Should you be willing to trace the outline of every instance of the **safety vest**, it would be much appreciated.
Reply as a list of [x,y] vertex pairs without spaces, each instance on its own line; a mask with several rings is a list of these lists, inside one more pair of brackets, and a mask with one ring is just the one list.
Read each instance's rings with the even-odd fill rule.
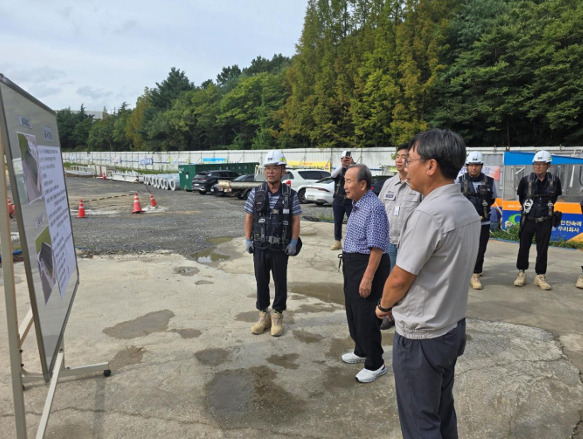
[[532,200],[533,204],[528,215],[532,215],[535,218],[548,218],[552,217],[554,210],[554,205],[553,200],[556,194],[557,188],[556,179],[557,178],[547,171],[548,185],[541,193],[534,193],[534,184],[538,178],[534,172],[529,175],[528,180],[526,196],[526,200]]
[[474,206],[482,221],[490,221],[490,208],[495,202],[493,189],[494,179],[482,173],[481,172],[479,177],[480,181],[476,191],[472,180],[469,174],[465,173],[462,177],[461,182],[461,190],[463,194],[472,204]]
[[268,249],[282,252],[291,241],[291,226],[293,214],[293,197],[294,191],[286,184],[282,183],[279,190],[280,195],[273,208],[269,207],[269,191],[266,181],[255,189],[254,209],[253,237],[254,247],[260,249]]

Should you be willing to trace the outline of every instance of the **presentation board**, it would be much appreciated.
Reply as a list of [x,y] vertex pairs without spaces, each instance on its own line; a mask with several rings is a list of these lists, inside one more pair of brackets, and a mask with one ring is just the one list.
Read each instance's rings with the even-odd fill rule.
[[12,195],[16,208],[16,217],[21,243],[43,375],[46,382],[50,379],[79,282],[79,277],[73,239],[72,228],[58,132],[56,113],[0,74],[0,133],[4,145]]

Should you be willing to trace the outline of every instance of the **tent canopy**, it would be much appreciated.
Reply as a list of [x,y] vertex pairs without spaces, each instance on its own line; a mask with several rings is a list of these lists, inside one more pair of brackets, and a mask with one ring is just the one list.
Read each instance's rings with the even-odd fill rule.
[[[504,152],[504,166],[527,165],[532,165],[532,160],[535,154],[534,152]],[[583,165],[583,158],[572,157],[552,154],[552,165]]]

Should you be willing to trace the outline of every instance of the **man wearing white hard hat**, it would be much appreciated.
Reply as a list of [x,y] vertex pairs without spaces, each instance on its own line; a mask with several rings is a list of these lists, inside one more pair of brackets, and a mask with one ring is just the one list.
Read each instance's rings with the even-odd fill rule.
[[516,266],[519,271],[514,285],[520,287],[526,284],[526,271],[529,266],[529,250],[534,236],[536,241],[537,254],[535,268],[536,275],[533,284],[544,290],[550,290],[551,286],[546,279],[548,249],[554,217],[556,217],[554,207],[558,197],[562,194],[560,179],[548,172],[552,160],[551,153],[541,150],[536,153],[532,161],[534,170],[531,174],[522,178],[519,183],[517,193],[522,207],[520,229],[520,243]]
[[482,274],[484,258],[490,234],[490,208],[494,204],[497,194],[493,178],[485,175],[482,171],[483,167],[483,155],[477,151],[471,151],[466,158],[466,172],[457,181],[460,185],[462,193],[473,205],[481,219],[481,228],[480,232],[478,254],[470,282],[471,287],[476,290],[480,290],[483,288],[480,278]]
[[344,150],[341,155],[341,164],[330,174],[334,181],[333,211],[334,217],[334,235],[335,243],[332,245],[331,250],[341,250],[342,246],[341,242],[342,236],[342,226],[345,214],[348,219],[352,210],[352,201],[346,197],[346,193],[344,189],[345,178],[344,177],[349,166],[355,163],[351,155],[351,151]]
[[[253,254],[255,274],[257,285],[257,296],[256,307],[259,312],[258,320],[251,329],[253,334],[260,334],[271,327],[271,336],[281,336],[283,332],[283,313],[286,309],[287,293],[287,273],[288,257],[297,255],[301,247],[300,232],[300,220],[301,208],[297,193],[287,185],[280,182],[285,172],[286,158],[280,150],[274,150],[267,153],[264,162],[266,181],[250,192],[244,208],[246,215],[245,225],[246,251]],[[272,274],[275,286],[275,291],[271,316],[268,310],[270,303],[270,274]]]

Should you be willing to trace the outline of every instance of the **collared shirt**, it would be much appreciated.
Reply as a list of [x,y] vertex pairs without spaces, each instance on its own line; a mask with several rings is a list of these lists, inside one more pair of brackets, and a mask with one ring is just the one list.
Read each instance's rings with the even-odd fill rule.
[[[256,188],[253,188],[249,194],[246,202],[244,207],[244,211],[249,214],[254,214],[254,204],[255,194]],[[280,185],[279,189],[274,194],[269,189],[267,190],[270,210],[271,208],[272,210],[282,194],[282,186]],[[292,211],[292,215],[298,215],[302,213],[301,206],[296,192],[292,190],[291,193],[293,197]]]
[[407,220],[402,234],[397,265],[402,269],[416,276],[407,293],[392,309],[397,332],[404,337],[414,339],[436,338],[445,334],[456,327],[458,321],[466,316],[469,285],[478,251],[480,227],[480,218],[470,201],[463,196],[458,184],[449,184],[435,189],[427,195]]
[[390,228],[390,232],[389,236],[391,244],[398,246],[405,221],[421,201],[422,196],[419,192],[412,190],[406,180],[401,180],[399,174],[397,174],[385,182],[379,194],[379,199],[383,202],[389,220]]
[[343,252],[350,253],[370,254],[372,248],[376,248],[381,249],[384,254],[388,251],[389,237],[389,224],[386,212],[382,203],[370,189],[357,202],[353,203],[353,209],[346,226],[346,234],[343,248]]

